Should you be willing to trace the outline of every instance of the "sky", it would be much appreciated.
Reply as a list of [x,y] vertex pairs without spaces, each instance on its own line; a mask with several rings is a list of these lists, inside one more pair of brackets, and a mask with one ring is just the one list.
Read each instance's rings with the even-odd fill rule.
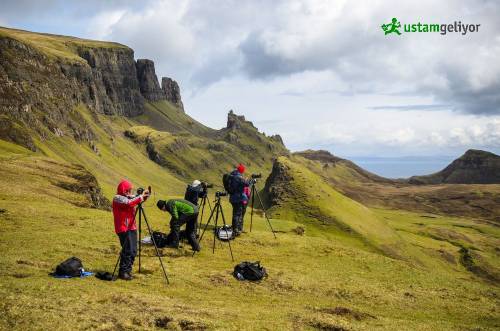
[[[168,1],[164,0],[116,1],[0,0],[0,25],[35,31],[120,42],[134,49],[136,57],[154,60],[158,77],[168,76],[178,81],[187,113],[208,126],[218,128],[225,126],[227,113],[230,109],[244,115],[266,134],[280,134],[288,148],[294,151],[308,149],[324,149],[343,157],[459,156],[472,147],[500,153],[500,1],[429,1],[334,1],[296,0],[278,1]],[[404,25],[408,23],[449,24],[459,20],[465,24],[480,24],[477,33],[406,33],[385,35],[380,25],[390,22],[394,16]]]

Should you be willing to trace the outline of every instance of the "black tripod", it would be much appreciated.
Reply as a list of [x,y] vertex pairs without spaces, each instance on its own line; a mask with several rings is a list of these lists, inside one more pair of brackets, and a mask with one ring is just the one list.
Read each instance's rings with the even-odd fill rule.
[[[142,218],[146,224],[151,240],[155,248],[156,254],[159,260],[164,276],[166,280],[167,284],[169,284],[169,280],[160,254],[157,246],[154,240],[154,238],[144,210],[141,202],[137,207],[135,215],[136,219],[139,214],[139,234],[138,247],[139,245],[138,254],[138,272],[141,273],[141,257],[142,245],[141,241],[142,227]],[[119,255],[113,272],[112,279],[116,279],[114,277],[121,256]]]
[[276,235],[269,218],[268,217],[264,208],[264,205],[260,196],[259,192],[256,188],[256,183],[254,182],[251,186],[251,205],[252,211],[251,209],[251,214],[250,233],[252,230],[253,220],[254,208],[255,196],[257,195],[265,217],[270,228],[273,234],[275,239],[277,239]]
[[213,210],[209,199],[208,198],[208,192],[205,192],[205,194],[202,199],[199,205],[201,209],[201,213],[199,223],[199,225],[197,229],[197,234],[199,237],[201,233],[201,229],[203,218],[205,206],[208,201],[210,212]]
[[[216,197],[214,207],[211,211],[211,213],[203,230],[199,239],[199,242],[201,242],[205,232],[214,215],[215,215],[215,220],[213,238],[213,246],[212,248],[214,254],[215,248],[216,234],[219,216],[219,213],[222,217],[225,230],[226,222],[220,200],[222,196],[228,195],[224,192],[216,192]],[[228,243],[231,257],[234,262],[234,258],[231,245],[228,234],[226,229],[226,235],[228,238]],[[197,251],[193,252],[193,257],[196,252]]]

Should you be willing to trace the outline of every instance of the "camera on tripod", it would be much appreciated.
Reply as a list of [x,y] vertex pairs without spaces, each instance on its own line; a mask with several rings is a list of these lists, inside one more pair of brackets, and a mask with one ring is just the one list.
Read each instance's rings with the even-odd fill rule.
[[213,188],[213,184],[205,182],[202,182],[201,184],[204,189],[209,188]]
[[258,174],[253,174],[252,173],[251,178],[255,179],[262,178],[262,174],[260,173]]
[[[145,189],[141,187],[139,187],[136,192],[137,196],[138,196],[144,193]],[[151,186],[148,186],[148,192],[151,193]]]
[[216,197],[218,197],[227,196],[227,192],[218,191],[215,193]]

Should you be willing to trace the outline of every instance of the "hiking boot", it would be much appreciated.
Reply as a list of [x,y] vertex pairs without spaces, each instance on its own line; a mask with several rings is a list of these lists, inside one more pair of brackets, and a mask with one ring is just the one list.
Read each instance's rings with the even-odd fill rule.
[[188,241],[191,246],[193,251],[198,252],[202,249],[201,248],[197,239],[195,233],[193,233],[188,237]]
[[124,273],[120,273],[118,277],[123,280],[129,281],[133,279],[133,277],[130,273],[126,272],[122,272]]

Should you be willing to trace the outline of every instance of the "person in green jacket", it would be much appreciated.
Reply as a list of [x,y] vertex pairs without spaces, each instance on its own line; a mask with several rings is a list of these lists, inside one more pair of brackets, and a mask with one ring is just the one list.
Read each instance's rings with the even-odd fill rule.
[[201,248],[196,237],[196,233],[198,212],[198,207],[189,201],[182,199],[172,199],[167,201],[163,200],[159,200],[157,203],[158,208],[163,211],[169,212],[172,217],[170,223],[170,232],[167,238],[169,247],[177,248],[179,247],[180,231],[180,227],[184,224],[186,224],[186,233],[188,241],[194,251],[200,251]]

